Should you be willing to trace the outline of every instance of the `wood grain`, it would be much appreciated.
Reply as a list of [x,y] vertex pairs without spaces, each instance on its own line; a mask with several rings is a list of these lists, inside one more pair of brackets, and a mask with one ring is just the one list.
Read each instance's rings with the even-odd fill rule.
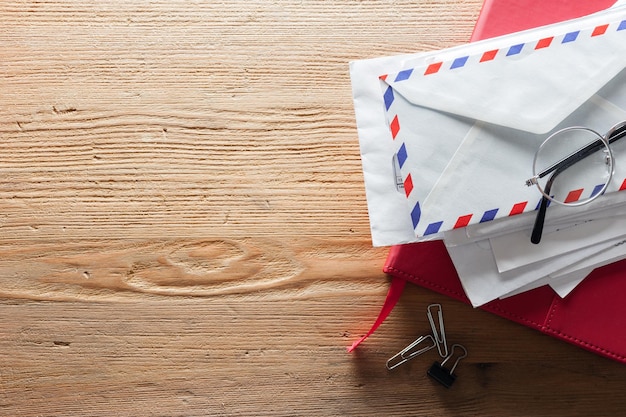
[[[363,415],[430,416],[485,415],[614,415],[623,411],[626,367],[417,287],[409,288],[389,320],[353,355],[344,348],[367,331],[383,301],[389,283],[381,269],[387,250],[371,246],[348,68],[350,60],[443,48],[467,42],[481,6],[481,0],[455,1],[292,1],[74,1],[48,0],[0,2],[0,352],[0,415],[45,416]],[[451,391],[436,385],[424,375],[432,357],[388,373],[384,362],[426,329],[425,306],[431,302],[443,302],[450,337],[467,346],[471,354],[458,368],[459,379]]]

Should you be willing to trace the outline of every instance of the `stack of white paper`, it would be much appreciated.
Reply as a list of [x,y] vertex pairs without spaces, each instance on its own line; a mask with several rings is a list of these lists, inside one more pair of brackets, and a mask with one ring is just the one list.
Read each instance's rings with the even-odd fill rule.
[[[612,146],[615,158],[614,177],[605,194],[590,204],[578,207],[550,206],[541,244],[530,244],[530,235],[541,193],[523,182],[532,175],[533,158],[540,144],[553,132],[568,126],[584,126],[603,133],[617,123],[626,120],[626,8],[620,5],[587,17],[440,51],[351,62],[351,75],[373,242],[377,246],[443,238],[468,296],[475,306],[547,284],[564,297],[595,268],[626,257],[626,192],[621,192],[626,186],[626,140]],[[579,184],[584,193],[592,193],[596,184],[592,177]]]

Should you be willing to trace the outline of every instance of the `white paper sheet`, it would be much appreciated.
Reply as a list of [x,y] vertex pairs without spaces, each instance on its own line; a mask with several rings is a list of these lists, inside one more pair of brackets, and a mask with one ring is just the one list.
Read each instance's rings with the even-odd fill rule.
[[546,285],[549,285],[562,299],[566,296],[592,272],[594,268],[587,268],[579,270],[570,273],[557,276],[551,275],[540,279],[517,289],[498,298],[503,299]]
[[491,244],[498,269],[501,273],[538,262],[552,259],[556,257],[582,248],[599,244],[626,235],[626,214],[616,214],[616,217],[588,221],[548,233],[544,233],[540,244],[534,244],[530,242],[530,230],[516,232],[490,239]]
[[[460,279],[466,294],[474,306],[479,306],[493,300],[514,292],[523,287],[531,289],[531,284],[556,273],[561,272],[573,273],[581,269],[590,267],[589,263],[601,263],[606,261],[605,256],[614,256],[615,252],[608,252],[607,249],[622,241],[622,238],[607,242],[603,245],[596,245],[570,252],[550,260],[539,262],[502,273],[498,271],[489,240],[487,239],[466,244],[447,247],[449,253]],[[457,230],[445,233],[444,243],[450,236],[450,240],[454,240],[453,234],[463,233]],[[612,262],[617,259],[611,257]]]

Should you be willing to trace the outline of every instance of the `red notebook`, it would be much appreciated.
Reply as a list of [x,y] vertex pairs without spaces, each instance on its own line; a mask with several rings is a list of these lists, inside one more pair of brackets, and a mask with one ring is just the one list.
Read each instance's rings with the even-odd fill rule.
[[617,0],[485,0],[470,41],[475,41],[502,35],[585,16],[611,7]]
[[[626,260],[597,269],[563,300],[547,285],[506,299],[493,301],[480,308],[615,360],[626,363],[626,291]],[[405,282],[411,282],[470,304],[464,292],[455,269],[441,240],[392,247],[383,270],[393,277],[387,299],[376,322],[368,334],[351,346],[350,351],[372,333],[390,312],[400,296]],[[473,41],[579,17],[611,7],[615,0],[486,0],[480,14],[472,37]]]

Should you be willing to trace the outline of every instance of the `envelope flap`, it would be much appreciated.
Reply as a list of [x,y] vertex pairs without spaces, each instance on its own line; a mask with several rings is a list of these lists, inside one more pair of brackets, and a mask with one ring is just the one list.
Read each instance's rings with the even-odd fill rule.
[[445,51],[438,55],[428,57],[429,61],[421,65],[381,77],[393,90],[394,94],[401,94],[412,104],[486,122],[539,134],[548,132],[591,97],[626,66],[626,19],[575,30],[571,30],[537,38],[511,44],[514,38],[504,37],[498,48],[491,42],[488,50],[465,55],[462,48],[453,48],[455,56]]

